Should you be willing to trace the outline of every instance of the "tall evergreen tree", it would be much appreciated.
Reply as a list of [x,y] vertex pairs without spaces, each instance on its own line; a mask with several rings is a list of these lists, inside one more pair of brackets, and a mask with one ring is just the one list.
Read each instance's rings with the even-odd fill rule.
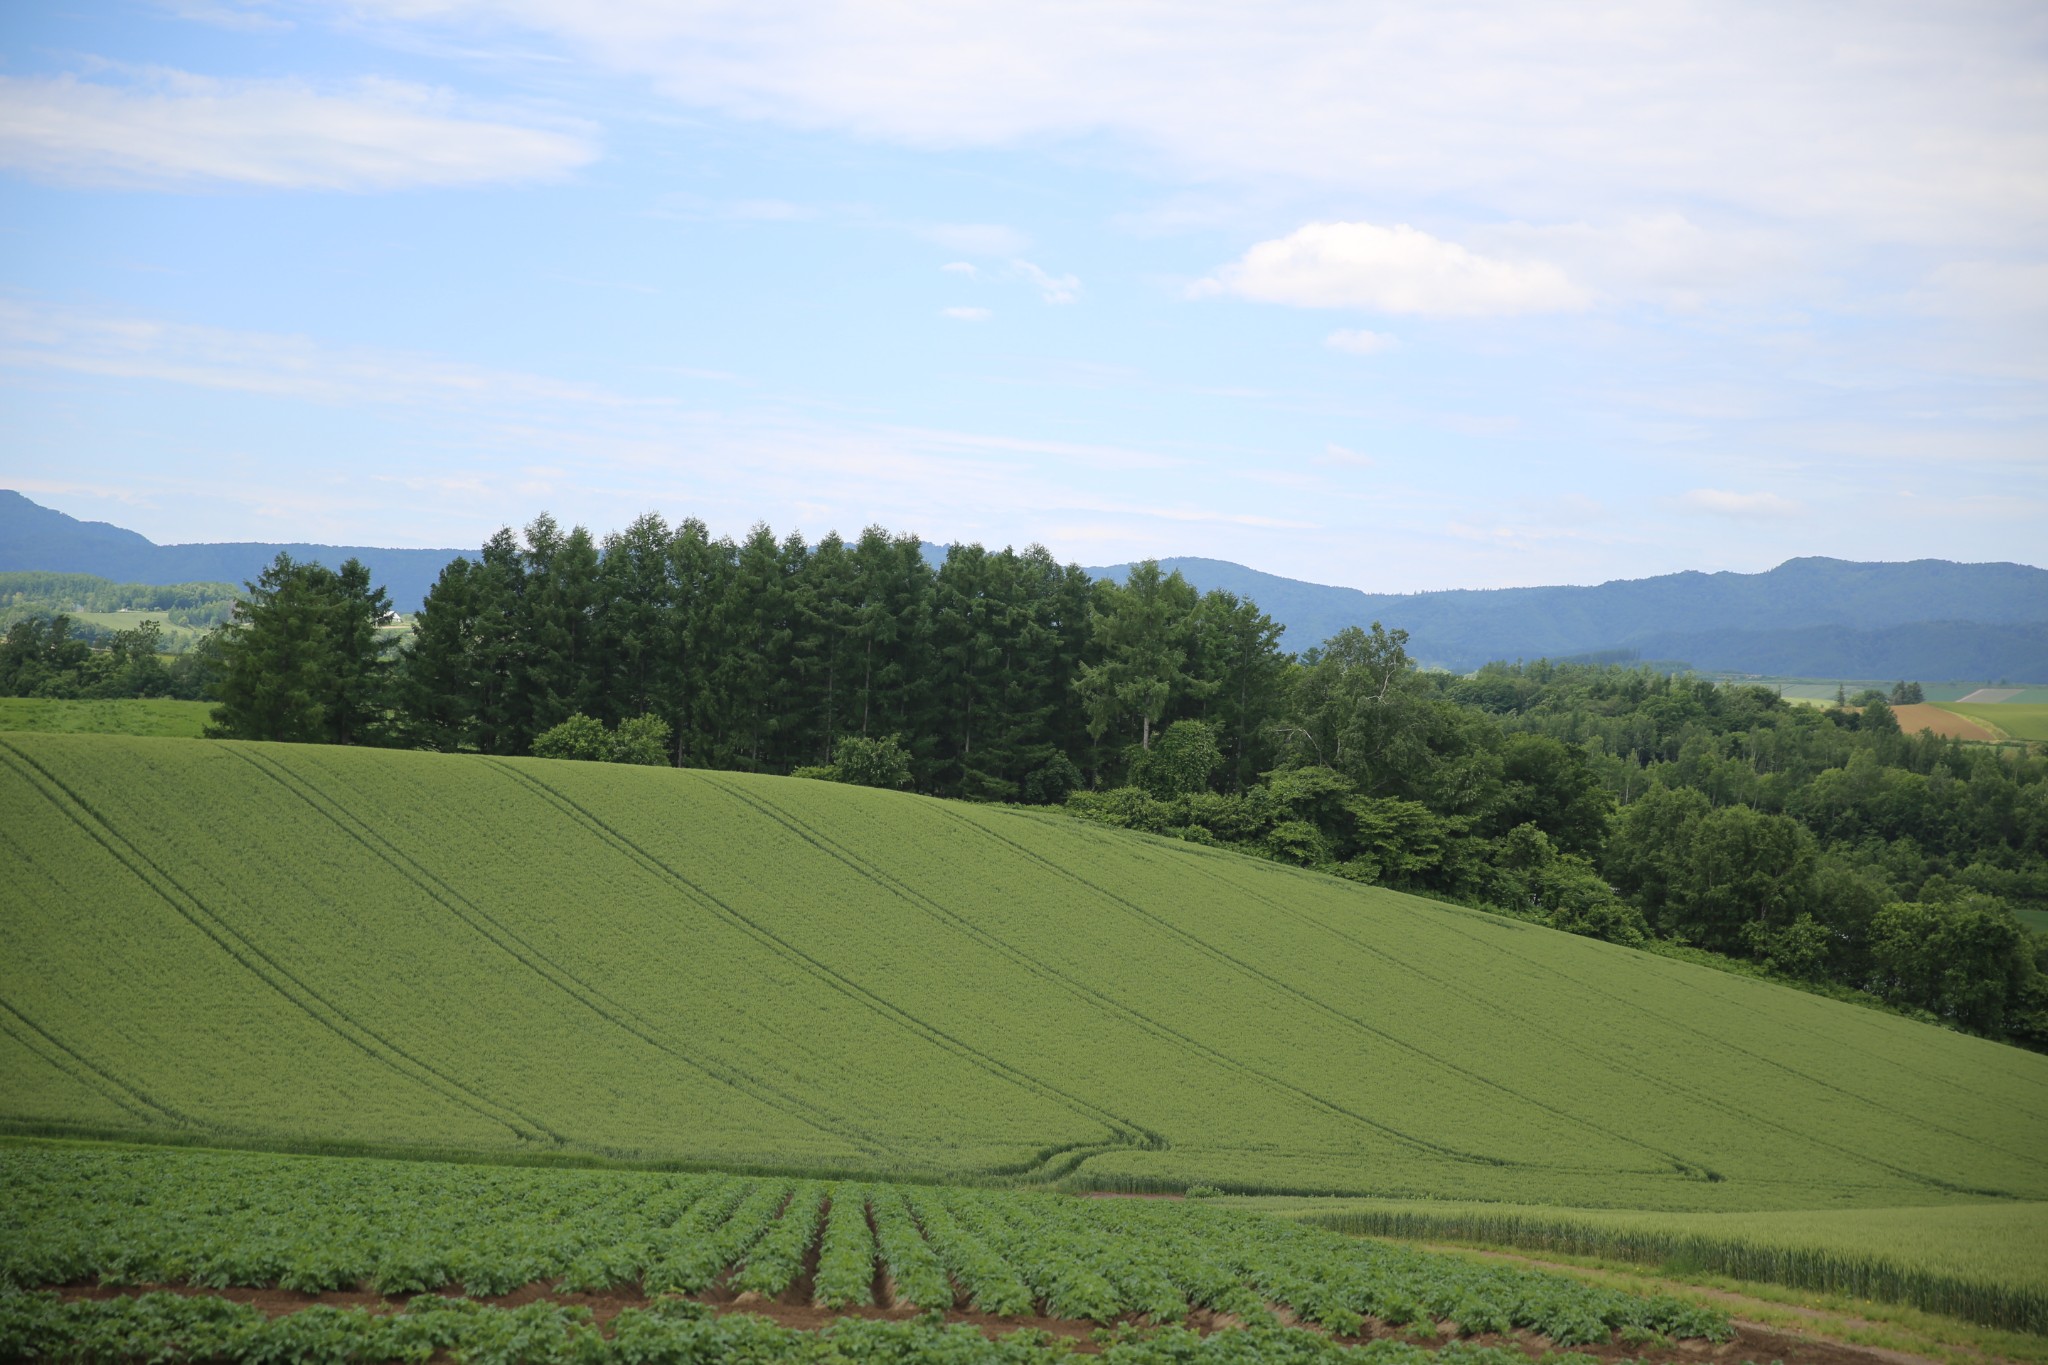
[[1278,646],[1283,629],[1253,603],[1221,589],[1204,594],[1192,620],[1190,672],[1206,686],[1190,717],[1209,721],[1216,729],[1223,756],[1223,783],[1230,791],[1243,791],[1272,762],[1273,744],[1267,726],[1280,714],[1289,659]]
[[236,605],[233,623],[221,638],[219,701],[209,733],[220,737],[342,744],[379,743],[388,733],[389,643],[377,626],[389,613],[388,597],[358,560],[348,559],[338,573],[315,563],[300,564],[282,552]]
[[1094,660],[1084,665],[1076,685],[1088,714],[1090,736],[1098,741],[1112,733],[1134,728],[1141,748],[1149,749],[1153,730],[1178,697],[1206,689],[1208,684],[1187,672],[1191,618],[1198,599],[1178,571],[1162,576],[1157,560],[1135,564],[1122,585],[1106,581],[1097,585],[1093,636]]

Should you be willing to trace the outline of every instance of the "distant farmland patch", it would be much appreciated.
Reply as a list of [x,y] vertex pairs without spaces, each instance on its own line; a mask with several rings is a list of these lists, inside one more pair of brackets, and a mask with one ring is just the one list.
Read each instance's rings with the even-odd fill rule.
[[214,706],[214,702],[160,699],[69,700],[65,699],[0,697],[0,731],[82,734],[115,734],[150,737],[199,738]]
[[1953,713],[1998,732],[2001,738],[2048,742],[2048,704],[2007,703],[1994,704],[1948,703],[1939,708]]
[[1913,735],[1928,729],[1939,737],[1985,742],[1995,741],[2000,737],[1994,730],[1965,715],[1958,714],[1950,707],[1929,703],[1893,706],[1893,711],[1903,732]]

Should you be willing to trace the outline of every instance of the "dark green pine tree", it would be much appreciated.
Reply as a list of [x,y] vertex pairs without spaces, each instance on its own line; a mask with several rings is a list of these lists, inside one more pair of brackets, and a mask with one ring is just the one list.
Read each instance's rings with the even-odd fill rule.
[[799,693],[793,745],[800,763],[832,764],[837,740],[847,732],[855,704],[860,642],[856,630],[861,566],[855,554],[835,532],[820,540],[793,584],[793,648]]
[[325,690],[327,742],[354,745],[388,742],[395,738],[392,712],[396,679],[392,655],[395,640],[379,627],[393,616],[388,592],[372,582],[369,568],[353,557],[344,562],[329,588],[329,667]]
[[576,713],[595,714],[600,707],[602,671],[599,661],[596,622],[599,585],[599,557],[590,533],[579,525],[565,535],[551,516],[544,513],[526,528],[526,586],[521,601],[524,703],[530,729],[525,741]]
[[1133,565],[1124,584],[1106,581],[1096,585],[1091,657],[1083,666],[1075,686],[1088,717],[1089,736],[1097,742],[1135,742],[1148,750],[1154,730],[1179,700],[1202,691],[1208,685],[1186,669],[1191,638],[1190,621],[1198,601],[1193,589],[1177,571],[1163,576],[1156,560]]
[[591,712],[613,722],[649,713],[659,714],[673,726],[677,718],[667,712],[669,697],[662,681],[677,648],[677,602],[671,568],[669,531],[662,517],[650,513],[635,520],[625,531],[606,537],[597,582],[596,663],[601,673],[602,712]]
[[952,545],[935,578],[932,613],[933,697],[938,722],[932,782],[939,794],[984,799],[1014,798],[1017,787],[1003,776],[1006,757],[994,714],[1003,697],[1003,639],[1012,626],[1000,561],[980,545]]
[[413,630],[402,656],[405,741],[413,747],[449,752],[478,747],[476,734],[479,682],[476,659],[477,633],[477,564],[460,556],[444,568],[413,620]]
[[758,524],[740,547],[724,605],[723,621],[728,647],[716,662],[712,685],[727,707],[724,731],[716,743],[723,760],[717,765],[772,772],[782,767],[780,747],[783,731],[789,727],[792,661],[791,580],[801,559],[802,541],[793,535],[788,543],[778,543],[769,527]]
[[351,558],[338,574],[318,564],[299,564],[282,552],[237,605],[231,629],[221,635],[217,707],[208,733],[218,737],[340,744],[378,743],[388,734],[386,715],[390,700],[389,643],[376,625],[389,611],[387,595],[371,583],[367,568]]
[[1204,594],[1191,620],[1189,673],[1202,682],[1200,699],[1188,710],[1188,717],[1215,725],[1224,759],[1219,781],[1231,792],[1246,790],[1276,760],[1268,726],[1279,715],[1289,659],[1278,644],[1284,630],[1253,603],[1221,589]]
[[539,730],[534,726],[526,679],[524,628],[525,559],[512,530],[503,527],[484,544],[479,561],[469,576],[474,628],[469,651],[473,724],[471,732],[476,748],[485,753],[505,755],[525,753]]
[[729,601],[737,571],[737,549],[729,539],[712,540],[704,523],[691,517],[676,527],[668,546],[668,559],[676,606],[671,623],[671,640],[656,679],[656,707],[675,726],[678,760],[686,766],[714,767],[730,766],[725,740],[732,727],[733,702],[717,686],[718,666],[731,650]]
[[931,702],[932,654],[932,618],[935,575],[916,536],[891,536],[879,527],[867,527],[853,553],[858,567],[858,601],[853,624],[858,677],[854,698],[857,716],[849,715],[847,730],[872,739],[897,734],[911,756],[914,785],[928,787],[937,748]]

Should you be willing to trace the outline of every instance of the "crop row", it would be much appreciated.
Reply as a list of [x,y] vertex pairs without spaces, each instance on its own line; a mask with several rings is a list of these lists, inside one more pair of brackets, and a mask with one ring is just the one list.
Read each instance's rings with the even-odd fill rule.
[[[244,1365],[315,1361],[455,1361],[462,1365],[665,1365],[740,1359],[758,1365],[1057,1365],[1075,1360],[1071,1342],[1027,1329],[992,1340],[967,1324],[944,1325],[929,1317],[895,1321],[841,1318],[820,1332],[799,1331],[747,1314],[716,1315],[688,1300],[661,1300],[647,1309],[625,1308],[600,1331],[587,1308],[540,1302],[509,1308],[423,1295],[395,1313],[318,1306],[273,1319],[249,1305],[219,1299],[154,1293],[103,1301],[60,1302],[54,1293],[0,1293],[0,1359],[76,1362],[233,1362]],[[1268,1327],[1202,1337],[1184,1328],[1166,1327],[1151,1333],[1112,1335],[1097,1359],[1104,1365],[1529,1365],[1529,1358],[1515,1348],[1453,1343],[1434,1353],[1388,1338],[1353,1347],[1304,1330]],[[1592,1356],[1564,1353],[1546,1356],[1541,1365],[1595,1365]]]
[[929,1309],[968,1305],[991,1314],[1176,1324],[1198,1307],[1251,1326],[1275,1323],[1274,1305],[1337,1335],[1358,1335],[1367,1320],[1476,1334],[1528,1328],[1562,1345],[1606,1341],[1615,1332],[1709,1337],[1725,1332],[1724,1320],[1668,1298],[1642,1298],[1545,1275],[1353,1239],[1318,1227],[1204,1205],[1085,1200],[1051,1194],[697,1175],[531,1169],[157,1150],[109,1151],[23,1143],[0,1148],[0,1280],[22,1289],[94,1279],[114,1285],[276,1286],[307,1291],[364,1288],[391,1295],[454,1288],[485,1298],[537,1283],[561,1290],[798,1295],[830,1308],[869,1306],[879,1271],[894,1301]]
[[1455,1206],[1358,1206],[1300,1213],[1306,1221],[1351,1234],[1466,1240],[1657,1264],[1677,1264],[1738,1278],[1900,1303],[2001,1328],[2048,1335],[2048,1210],[2032,1205],[2000,1204],[1894,1210],[1856,1210],[1814,1214],[1713,1215]]

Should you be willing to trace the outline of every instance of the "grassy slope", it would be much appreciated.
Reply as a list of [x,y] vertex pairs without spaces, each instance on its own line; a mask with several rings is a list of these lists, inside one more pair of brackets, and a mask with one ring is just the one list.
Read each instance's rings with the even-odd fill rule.
[[1588,940],[1220,853],[1037,815],[787,779],[323,748],[13,734],[0,744],[0,1118],[272,1142],[323,1140],[978,1175],[1022,1168],[1100,1183],[1205,1180],[1239,1187],[1678,1209],[1880,1206],[1943,1202],[1973,1191],[2048,1198],[2048,1058]]
[[215,703],[162,699],[67,700],[39,698],[0,697],[0,731],[17,731],[135,735],[142,736],[197,738],[203,732]]
[[1940,708],[1993,727],[2014,739],[2048,741],[2048,704],[1993,703],[1944,703]]

